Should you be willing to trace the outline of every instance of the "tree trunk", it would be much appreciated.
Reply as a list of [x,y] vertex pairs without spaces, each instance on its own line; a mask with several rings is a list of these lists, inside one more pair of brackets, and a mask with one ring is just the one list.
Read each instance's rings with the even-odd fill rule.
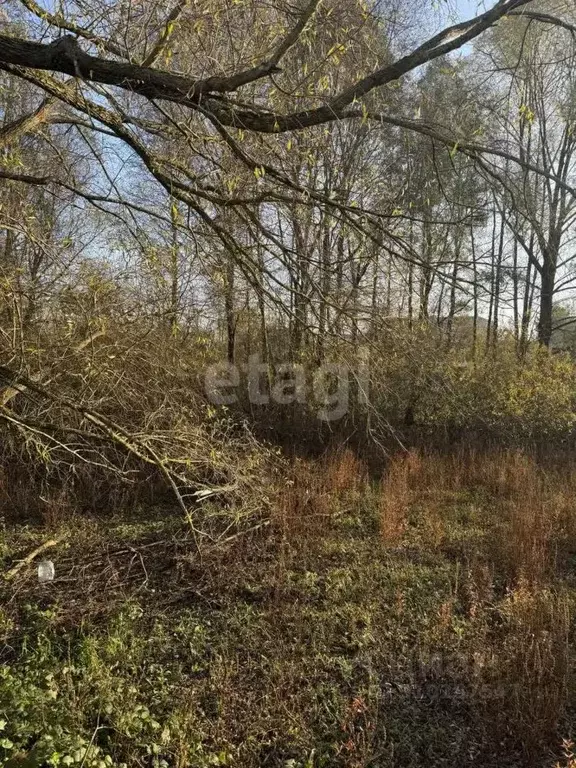
[[236,320],[234,306],[234,285],[235,281],[234,266],[232,259],[229,259],[227,264],[226,273],[225,298],[225,313],[227,337],[227,359],[230,364],[234,364],[235,360],[236,332]]
[[544,263],[544,268],[542,272],[538,330],[538,340],[541,345],[547,348],[550,346],[553,328],[553,304],[555,281],[555,269],[549,258],[545,256]]

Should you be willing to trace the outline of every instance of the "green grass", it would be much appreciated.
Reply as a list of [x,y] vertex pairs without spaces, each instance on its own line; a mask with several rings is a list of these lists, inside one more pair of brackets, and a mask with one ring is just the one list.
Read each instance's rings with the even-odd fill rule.
[[[0,765],[155,766],[283,766],[370,766],[374,768],[436,766],[509,766],[553,764],[553,753],[570,734],[570,718],[575,702],[570,670],[574,660],[571,619],[576,592],[568,572],[536,587],[510,581],[508,569],[495,555],[495,536],[503,534],[494,497],[475,488],[412,501],[402,539],[390,544],[380,538],[375,488],[333,494],[331,515],[318,530],[293,540],[273,525],[222,544],[207,544],[200,564],[187,531],[175,517],[160,511],[145,518],[68,522],[71,543],[52,552],[59,578],[52,585],[37,585],[32,567],[1,589],[2,670],[0,674]],[[5,566],[46,538],[46,530],[17,528],[4,531],[1,551]]]

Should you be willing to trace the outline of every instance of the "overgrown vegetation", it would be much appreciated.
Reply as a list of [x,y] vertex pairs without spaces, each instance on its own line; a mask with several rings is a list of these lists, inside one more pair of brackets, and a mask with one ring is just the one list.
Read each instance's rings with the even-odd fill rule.
[[4,0],[0,16],[0,768],[430,768],[576,768],[576,656],[576,468],[575,256],[576,213],[576,13],[573,0],[492,0],[471,19],[470,3],[391,0],[174,0]]
[[[111,512],[79,527],[77,518],[52,520],[50,531],[70,536],[54,553],[60,577],[52,584],[39,586],[32,572],[3,587],[1,700],[3,765],[24,751],[36,765],[302,766],[549,765],[572,736],[575,699],[573,621],[576,595],[573,568],[576,534],[572,505],[576,476],[570,467],[544,467],[520,452],[462,453],[445,456],[414,453],[396,458],[381,482],[371,480],[362,464],[347,451],[323,460],[293,462],[271,486],[268,526],[255,510],[227,509],[228,520],[250,517],[253,529],[240,537],[226,533],[204,545],[202,563],[198,562],[191,535],[175,516]],[[19,525],[4,531],[4,563],[31,550],[47,531]]]

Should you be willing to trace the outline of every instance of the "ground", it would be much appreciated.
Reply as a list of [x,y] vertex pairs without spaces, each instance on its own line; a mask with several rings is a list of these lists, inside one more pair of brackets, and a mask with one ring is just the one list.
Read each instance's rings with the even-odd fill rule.
[[277,483],[268,513],[243,519],[240,511],[213,506],[198,513],[213,521],[198,554],[188,526],[170,506],[7,526],[2,533],[3,572],[51,536],[66,535],[50,552],[58,576],[53,583],[39,585],[33,563],[1,586],[0,763],[7,766],[281,766],[288,768],[323,766],[387,767],[572,765],[570,739],[575,702],[573,617],[576,597],[573,569],[571,503],[574,480],[570,470],[545,469],[518,453],[483,457],[402,457],[391,463],[382,481],[370,476],[355,458],[345,454],[326,460],[294,464],[289,481]]

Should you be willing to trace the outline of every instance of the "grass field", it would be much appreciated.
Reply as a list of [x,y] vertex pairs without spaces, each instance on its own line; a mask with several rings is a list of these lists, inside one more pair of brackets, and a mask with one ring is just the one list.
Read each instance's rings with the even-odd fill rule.
[[0,764],[6,766],[239,766],[416,768],[422,766],[574,766],[571,742],[576,701],[573,617],[576,605],[576,471],[550,469],[519,453],[400,456],[376,480],[348,451],[328,458],[293,462],[287,478],[273,479],[258,512],[213,504],[203,507],[204,531],[198,554],[191,532],[174,511],[160,507],[121,514],[110,509],[94,520],[54,512],[45,520],[5,527],[0,541],[4,572],[50,537],[65,537],[49,551],[56,567],[56,581],[39,585],[33,563],[1,584]]

